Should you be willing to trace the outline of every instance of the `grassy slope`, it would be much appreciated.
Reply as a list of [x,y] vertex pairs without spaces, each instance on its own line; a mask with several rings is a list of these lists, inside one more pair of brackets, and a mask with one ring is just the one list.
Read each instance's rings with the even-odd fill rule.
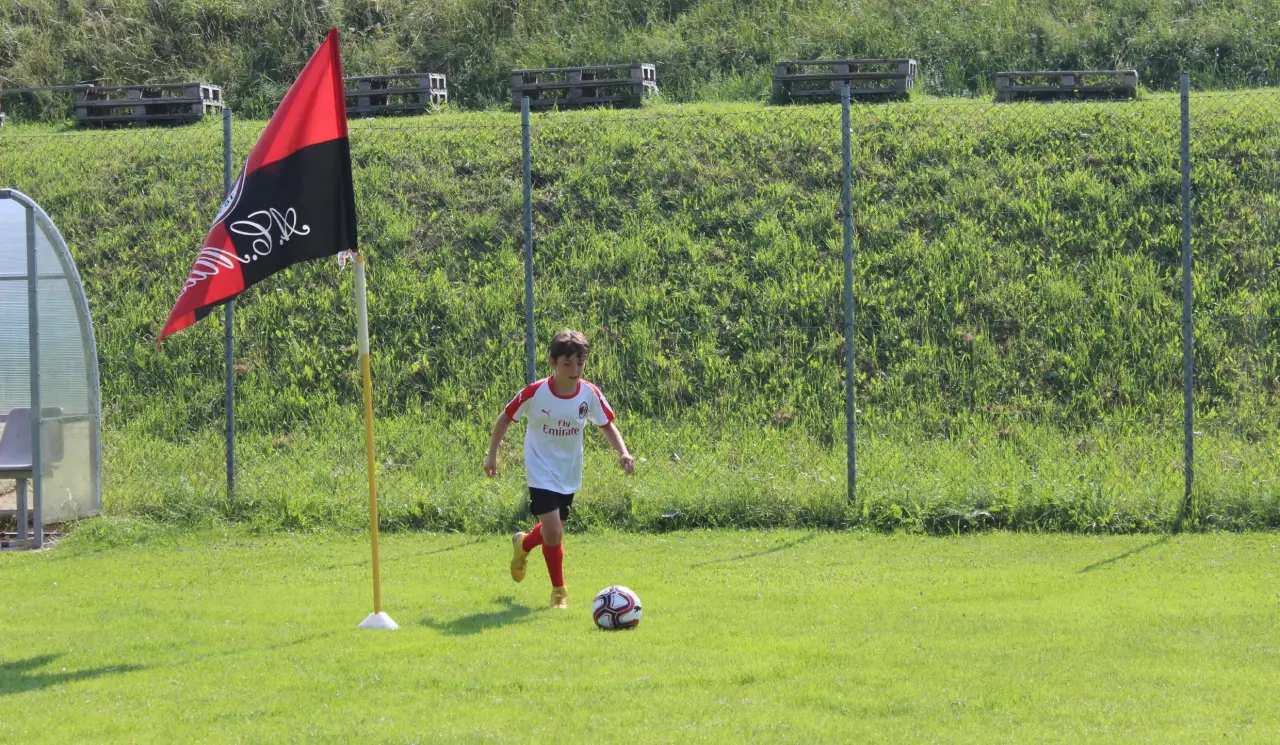
[[[1159,99],[1133,104],[1011,107],[925,102],[855,110],[856,309],[860,404],[873,415],[926,410],[940,420],[977,413],[1081,422],[1138,416],[1177,420],[1181,409],[1179,207],[1176,100]],[[838,110],[832,107],[760,108],[742,106],[538,117],[533,138],[538,338],[564,325],[583,327],[599,351],[591,373],[635,416],[803,424],[813,433],[839,434],[842,352]],[[362,244],[371,257],[372,317],[379,412],[388,414],[428,408],[466,419],[505,397],[522,378],[522,287],[518,124],[510,115],[468,115],[353,124],[352,140]],[[176,437],[220,418],[221,331],[210,321],[178,336],[158,355],[151,344],[217,202],[219,129],[202,126],[181,130],[57,135],[18,126],[0,136],[0,179],[37,197],[61,227],[76,256],[97,322],[106,403],[115,416]],[[1275,259],[1274,170],[1258,154],[1279,146],[1272,123],[1280,98],[1266,93],[1245,99],[1199,99],[1195,142],[1198,396],[1202,409],[1265,430],[1278,366],[1274,323],[1280,300],[1268,277]],[[237,316],[244,426],[285,432],[357,394],[351,361],[350,273],[320,261],[284,273],[252,291]],[[246,122],[235,133],[241,158],[262,125]]]
[[[0,79],[7,87],[95,79],[116,83],[200,78],[225,85],[236,109],[261,114],[269,110],[329,25],[342,28],[347,69],[353,74],[426,69],[448,73],[454,97],[471,107],[505,102],[510,68],[646,60],[661,63],[660,83],[674,100],[752,100],[767,94],[773,63],[782,58],[914,56],[922,61],[922,85],[932,92],[958,93],[990,89],[990,73],[1001,70],[1137,67],[1145,84],[1164,89],[1174,89],[1180,69],[1193,72],[1199,85],[1214,87],[1276,83],[1278,20],[1274,3],[1263,0],[1185,3],[1166,0],[988,2],[792,0],[771,3],[730,0],[525,0],[449,0],[429,4],[367,0],[303,4],[288,0],[173,0],[162,3],[126,0],[23,0],[0,7]],[[39,104],[65,115],[66,105],[45,97]]]
[[[788,532],[681,533],[644,537],[609,534],[569,540],[566,568],[574,606],[564,615],[545,611],[546,579],[536,564],[522,587],[506,578],[506,541],[425,534],[391,538],[384,547],[386,607],[403,628],[391,635],[360,632],[353,627],[369,610],[367,545],[356,538],[191,534],[136,547],[137,535],[112,529],[43,555],[0,555],[0,580],[14,616],[42,621],[11,626],[0,659],[0,693],[9,709],[0,722],[0,739],[70,741],[197,740],[580,741],[633,732],[652,742],[768,741],[773,742],[1079,742],[1188,741],[1273,742],[1279,736],[1276,625],[1276,538],[1268,535],[1105,539],[1000,534],[952,540]],[[629,584],[645,602],[645,618],[636,632],[614,635],[593,630],[586,607],[592,592],[610,583]],[[549,696],[559,703],[553,718],[545,712]]]
[[[661,528],[663,513],[686,525],[868,522],[943,530],[982,524],[1124,530],[1168,527],[1181,493],[1177,101],[1158,97],[1135,104],[1006,107],[937,101],[860,108],[854,111],[858,383],[862,418],[862,504],[851,513],[843,503],[841,345],[838,111],[831,107],[702,106],[538,117],[534,134],[539,338],[566,324],[584,328],[598,349],[591,373],[619,405],[651,475],[601,495],[609,524]],[[238,311],[239,425],[253,435],[243,461],[258,486],[232,505],[219,498],[215,463],[205,484],[171,472],[154,453],[201,464],[221,451],[203,434],[221,418],[221,328],[204,322],[155,351],[151,342],[216,205],[219,141],[217,126],[162,131],[65,134],[41,127],[15,127],[0,136],[0,178],[35,195],[63,228],[80,265],[97,322],[108,425],[119,430],[109,509],[190,518],[197,513],[280,524],[349,523],[339,485],[359,476],[358,430],[339,409],[358,398],[351,345],[350,275],[323,261],[287,272],[254,290]],[[516,484],[495,503],[473,474],[493,412],[523,379],[518,122],[510,115],[470,114],[352,125],[363,246],[370,253],[377,408],[387,427],[384,482],[401,525],[509,524]],[[1277,296],[1267,270],[1275,261],[1274,171],[1259,154],[1276,149],[1273,93],[1244,98],[1201,97],[1196,103],[1197,397],[1201,424],[1201,517],[1234,526],[1276,525],[1274,381],[1277,373]],[[263,125],[248,121],[235,130],[241,158]]]

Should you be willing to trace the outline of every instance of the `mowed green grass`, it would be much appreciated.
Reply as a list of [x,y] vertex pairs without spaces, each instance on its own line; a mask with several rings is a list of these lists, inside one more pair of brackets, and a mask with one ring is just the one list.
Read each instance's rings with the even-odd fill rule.
[[[398,533],[384,540],[385,604],[402,629],[390,634],[355,629],[370,609],[368,546],[360,537],[173,531],[137,543],[145,529],[125,523],[86,530],[50,552],[0,555],[0,578],[7,618],[0,653],[0,742],[100,741],[659,742],[1275,742],[1280,736],[1280,536],[1274,533],[1101,537],[992,533],[950,539],[825,532],[691,532],[648,535],[601,533],[569,536],[566,560],[573,607],[567,613],[545,610],[549,586],[538,562],[522,586],[507,578],[505,537]],[[645,619],[633,633],[595,631],[587,610],[593,592],[610,583],[628,583],[644,599]]]

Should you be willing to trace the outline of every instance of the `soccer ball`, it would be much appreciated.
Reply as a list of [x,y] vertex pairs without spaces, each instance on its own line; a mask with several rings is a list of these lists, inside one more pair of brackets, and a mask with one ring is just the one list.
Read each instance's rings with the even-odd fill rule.
[[599,628],[607,630],[633,629],[640,623],[642,611],[640,600],[636,594],[625,586],[609,586],[596,595],[592,607],[593,620]]

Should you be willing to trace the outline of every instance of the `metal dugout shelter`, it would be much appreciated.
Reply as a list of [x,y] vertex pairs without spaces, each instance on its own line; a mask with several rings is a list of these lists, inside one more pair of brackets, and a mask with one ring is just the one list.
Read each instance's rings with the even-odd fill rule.
[[0,519],[13,518],[17,532],[0,535],[0,548],[35,548],[44,545],[44,526],[98,514],[101,507],[100,400],[96,348],[88,307],[78,273],[66,245],[50,218],[31,198],[15,190],[0,188]]

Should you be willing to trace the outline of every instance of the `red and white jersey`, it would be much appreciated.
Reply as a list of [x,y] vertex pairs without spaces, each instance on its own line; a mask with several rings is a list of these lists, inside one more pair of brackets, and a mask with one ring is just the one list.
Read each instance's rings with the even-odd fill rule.
[[566,494],[577,492],[581,485],[583,454],[583,431],[588,420],[600,428],[614,421],[614,413],[597,387],[591,383],[579,379],[575,393],[563,397],[555,393],[548,377],[527,386],[505,407],[505,415],[514,422],[526,417],[528,422],[524,442],[524,455],[529,486]]

